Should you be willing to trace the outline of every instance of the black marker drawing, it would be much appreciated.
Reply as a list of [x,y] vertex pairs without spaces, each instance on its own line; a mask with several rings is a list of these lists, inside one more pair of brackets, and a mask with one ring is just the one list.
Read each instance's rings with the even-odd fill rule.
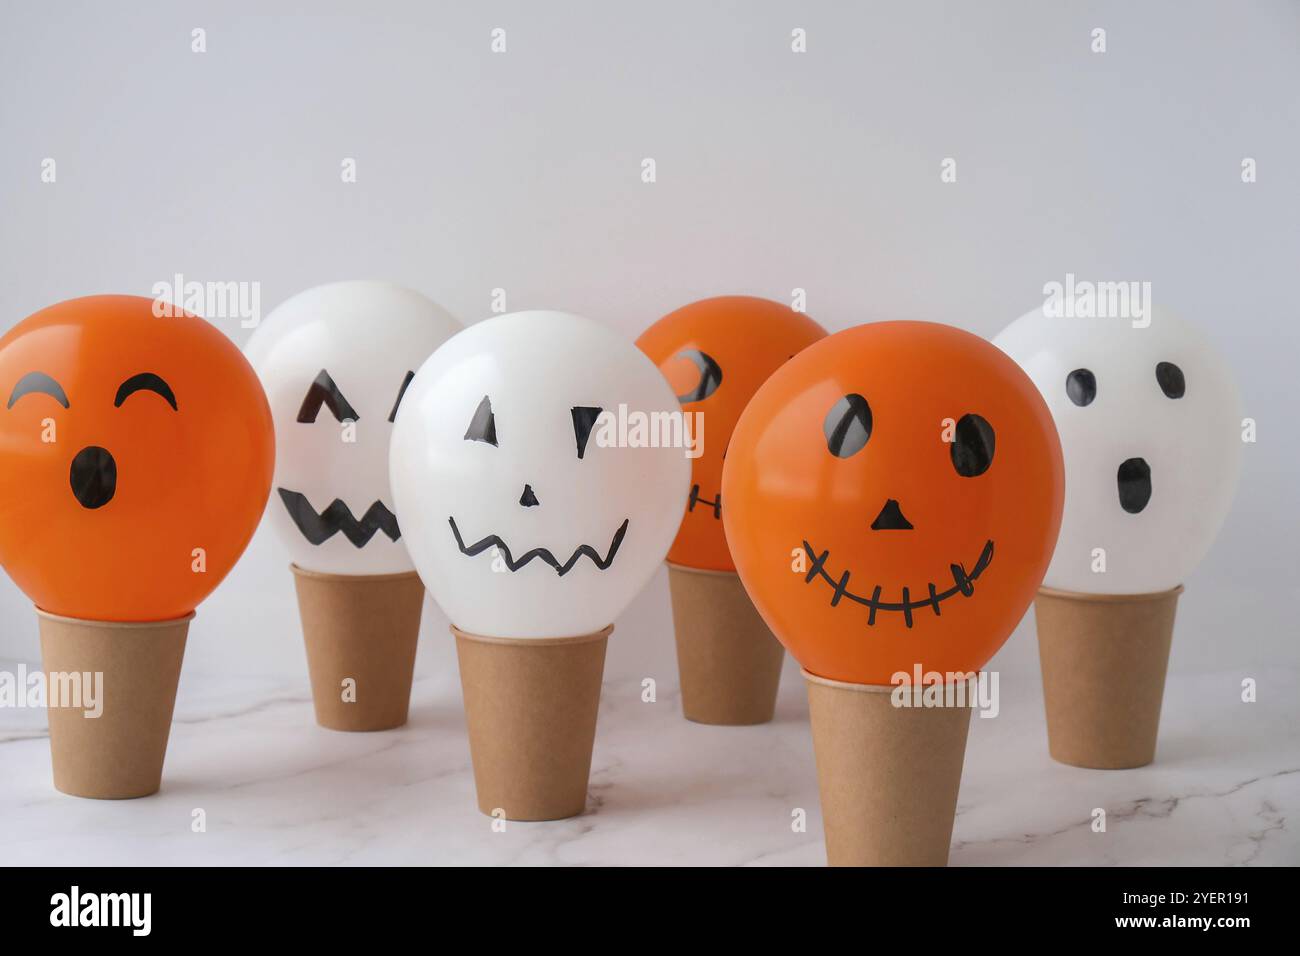
[[814,559],[814,550],[807,540],[803,540],[803,550],[812,563],[805,577],[805,584],[819,577],[834,589],[830,604],[836,608],[844,597],[869,608],[868,626],[874,625],[878,611],[897,611],[903,613],[906,627],[913,627],[913,610],[930,607],[936,616],[940,616],[940,603],[958,594],[968,598],[974,594],[974,583],[991,563],[994,552],[994,542],[989,538],[984,546],[973,569],[968,573],[962,564],[951,564],[949,568],[954,584],[940,593],[932,582],[927,585],[927,597],[912,599],[909,587],[902,587],[902,599],[898,602],[881,601],[882,586],[876,584],[869,598],[848,591],[850,573],[847,569],[837,580],[824,569],[830,552],[824,551]]
[[341,499],[336,498],[322,511],[318,513],[303,494],[283,488],[277,488],[278,493],[293,521],[305,538],[313,545],[319,545],[340,532],[357,548],[364,547],[379,530],[394,542],[400,538],[400,532],[395,515],[380,501],[373,502],[361,518],[357,519]]
[[1144,510],[1149,503],[1152,493],[1151,469],[1145,459],[1139,457],[1125,460],[1117,469],[1117,489],[1120,504],[1124,511],[1134,515]]
[[43,393],[52,397],[62,405],[65,409],[70,407],[69,401],[62,387],[52,377],[45,373],[37,371],[32,371],[23,375],[15,385],[8,400],[7,408],[12,408],[19,398],[31,393]]
[[674,358],[684,358],[693,363],[700,372],[700,377],[694,388],[675,397],[683,404],[702,401],[712,395],[721,384],[723,376],[721,368],[711,356],[699,350],[689,349],[677,354]]
[[321,406],[325,405],[339,422],[350,420],[355,422],[359,419],[359,415],[343,395],[327,371],[322,368],[310,387],[298,412],[297,421],[301,423],[311,423],[315,422]]
[[703,497],[699,494],[700,486],[698,483],[693,485],[690,491],[687,508],[688,512],[694,512],[696,505],[700,504],[708,506],[712,510],[714,519],[720,519],[722,506],[721,501],[721,492],[717,493],[713,500]]
[[497,534],[489,535],[470,545],[465,544],[454,518],[449,516],[449,523],[458,548],[466,556],[473,557],[491,548],[497,548],[508,569],[514,573],[528,564],[535,558],[554,568],[560,577],[571,571],[582,556],[586,555],[599,570],[607,570],[613,562],[629,526],[629,518],[624,520],[614,535],[606,555],[602,558],[594,548],[585,544],[579,546],[562,565],[550,550],[545,548],[532,549],[515,560],[509,548]]
[[132,376],[123,382],[118,388],[114,402],[114,407],[120,407],[128,397],[138,391],[152,391],[164,399],[174,410],[178,410],[177,401],[171,388],[160,376],[151,372],[143,372]]
[[403,398],[410,384],[414,377],[414,372],[408,370],[399,388],[398,394],[388,417],[390,423],[394,422],[397,413]]

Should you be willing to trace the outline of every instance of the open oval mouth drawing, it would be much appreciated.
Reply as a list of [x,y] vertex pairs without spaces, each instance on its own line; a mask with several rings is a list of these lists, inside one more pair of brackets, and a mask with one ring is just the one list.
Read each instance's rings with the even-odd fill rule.
[[994,543],[990,538],[985,544],[972,570],[968,572],[961,563],[950,564],[949,569],[953,582],[952,586],[940,592],[934,582],[928,583],[926,596],[913,599],[909,588],[905,585],[901,590],[901,602],[881,601],[882,585],[876,584],[869,598],[848,591],[850,571],[845,570],[838,580],[827,572],[825,567],[830,551],[822,551],[818,556],[807,540],[803,540],[803,550],[812,562],[805,576],[805,584],[819,577],[832,587],[831,607],[837,607],[844,598],[869,608],[867,625],[874,625],[878,611],[902,612],[907,628],[913,627],[913,611],[928,607],[939,617],[941,602],[958,594],[968,598],[974,594],[974,583],[991,563],[994,552]]
[[548,548],[537,548],[527,551],[518,558],[514,558],[510,549],[498,535],[492,534],[466,546],[453,516],[448,518],[457,545],[462,554],[473,557],[491,548],[497,549],[509,571],[516,572],[536,558],[555,569],[559,577],[567,574],[585,554],[600,571],[607,570],[613,562],[628,529],[629,519],[625,518],[615,533],[604,557],[591,546],[586,544],[578,546],[567,560],[562,564]]

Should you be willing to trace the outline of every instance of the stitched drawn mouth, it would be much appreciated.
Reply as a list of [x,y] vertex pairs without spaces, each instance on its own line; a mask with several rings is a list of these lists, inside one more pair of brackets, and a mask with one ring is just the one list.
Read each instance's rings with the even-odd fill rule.
[[[814,577],[820,577],[833,587],[834,591],[830,605],[835,608],[843,597],[869,608],[868,625],[874,625],[877,611],[902,611],[907,628],[913,627],[913,610],[931,606],[936,617],[940,615],[939,603],[959,593],[966,597],[972,596],[975,582],[993,560],[994,544],[990,538],[984,546],[974,568],[968,573],[962,564],[950,564],[950,571],[954,583],[952,587],[940,592],[934,583],[929,583],[927,597],[920,599],[912,599],[909,588],[902,587],[902,602],[884,602],[879,599],[883,588],[877,584],[869,598],[847,591],[850,573],[847,569],[837,581],[824,570],[829,551],[824,551],[814,559],[805,577],[805,583],[811,583]],[[802,546],[809,558],[815,553],[806,539]]]
[[400,539],[400,532],[395,515],[379,500],[372,503],[360,520],[356,519],[346,504],[336,497],[323,511],[317,513],[303,494],[283,488],[276,488],[293,521],[305,538],[313,545],[319,545],[340,531],[357,549],[365,546],[378,531],[382,531],[393,541]]
[[721,511],[721,493],[719,492],[714,499],[710,500],[699,495],[700,484],[694,484],[691,489],[688,501],[687,512],[694,512],[696,504],[702,504],[708,506],[712,509],[715,519],[720,519]]
[[459,549],[466,556],[473,557],[490,548],[497,548],[510,572],[517,571],[536,558],[554,568],[560,577],[571,571],[583,554],[589,557],[599,570],[607,570],[614,559],[628,528],[629,520],[625,518],[613,537],[606,555],[603,559],[590,545],[583,544],[576,549],[566,562],[561,564],[550,550],[545,548],[532,549],[515,560],[509,548],[497,534],[489,535],[469,546],[465,544],[453,517],[449,517],[449,523]]

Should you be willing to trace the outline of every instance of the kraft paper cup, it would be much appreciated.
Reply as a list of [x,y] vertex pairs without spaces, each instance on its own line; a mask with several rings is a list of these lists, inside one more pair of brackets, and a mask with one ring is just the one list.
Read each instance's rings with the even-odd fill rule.
[[381,731],[406,724],[425,587],[415,572],[381,575],[350,576],[312,572],[291,564],[295,580],[317,723],[324,728],[342,731]]
[[1061,763],[1092,769],[1126,769],[1147,765],[1154,759],[1166,671],[1181,586],[1164,593],[1132,595],[1094,595],[1040,588],[1035,605],[1050,755]]
[[519,821],[553,820],[576,816],[585,809],[607,640],[613,625],[599,632],[574,638],[504,639],[470,634],[451,626],[456,639],[478,804],[482,813]]
[[[37,609],[43,666],[47,679],[47,700],[54,787],[65,794],[96,799],[123,799],[147,796],[159,790],[189,623],[194,615],[168,621],[141,623],[96,622],[53,615]],[[100,716],[87,716],[86,698],[67,700],[59,688],[69,686],[63,675],[82,675],[80,682],[93,681],[99,697]]]
[[750,725],[768,722],[773,716],[785,651],[758,614],[736,573],[689,568],[669,563],[668,570],[684,717],[694,722],[718,725]]
[[854,684],[825,679],[804,671],[808,692],[828,863],[832,866],[947,866],[971,711],[971,707],[894,707],[891,687]]

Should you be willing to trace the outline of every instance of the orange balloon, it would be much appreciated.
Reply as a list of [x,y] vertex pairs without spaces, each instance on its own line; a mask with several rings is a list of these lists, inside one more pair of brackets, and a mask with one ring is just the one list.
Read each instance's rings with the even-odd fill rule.
[[183,617],[216,587],[241,554],[256,527],[269,493],[275,452],[269,407],[255,373],[234,344],[208,322],[194,316],[154,317],[152,299],[130,296],[94,296],[67,301],[41,310],[11,329],[0,341],[0,395],[8,406],[0,411],[0,562],[40,610],[88,620],[145,622]]
[[746,405],[769,376],[795,354],[827,335],[824,329],[811,319],[778,302],[750,296],[724,296],[697,301],[665,316],[644,332],[636,343],[667,377],[685,412],[703,414],[703,453],[692,461],[692,484],[679,533],[668,555],[668,562],[693,568],[734,571],[721,519],[723,462],[735,426]]
[[849,683],[887,685],[897,672],[965,673],[979,670],[1010,635],[1033,599],[1054,549],[1060,522],[1064,484],[1062,455],[1051,415],[1033,383],[1005,353],[975,335],[940,324],[888,321],[851,328],[812,346],[774,374],[751,401],[734,432],[724,474],[725,528],[742,582],[765,621],[803,667],[812,674]]

